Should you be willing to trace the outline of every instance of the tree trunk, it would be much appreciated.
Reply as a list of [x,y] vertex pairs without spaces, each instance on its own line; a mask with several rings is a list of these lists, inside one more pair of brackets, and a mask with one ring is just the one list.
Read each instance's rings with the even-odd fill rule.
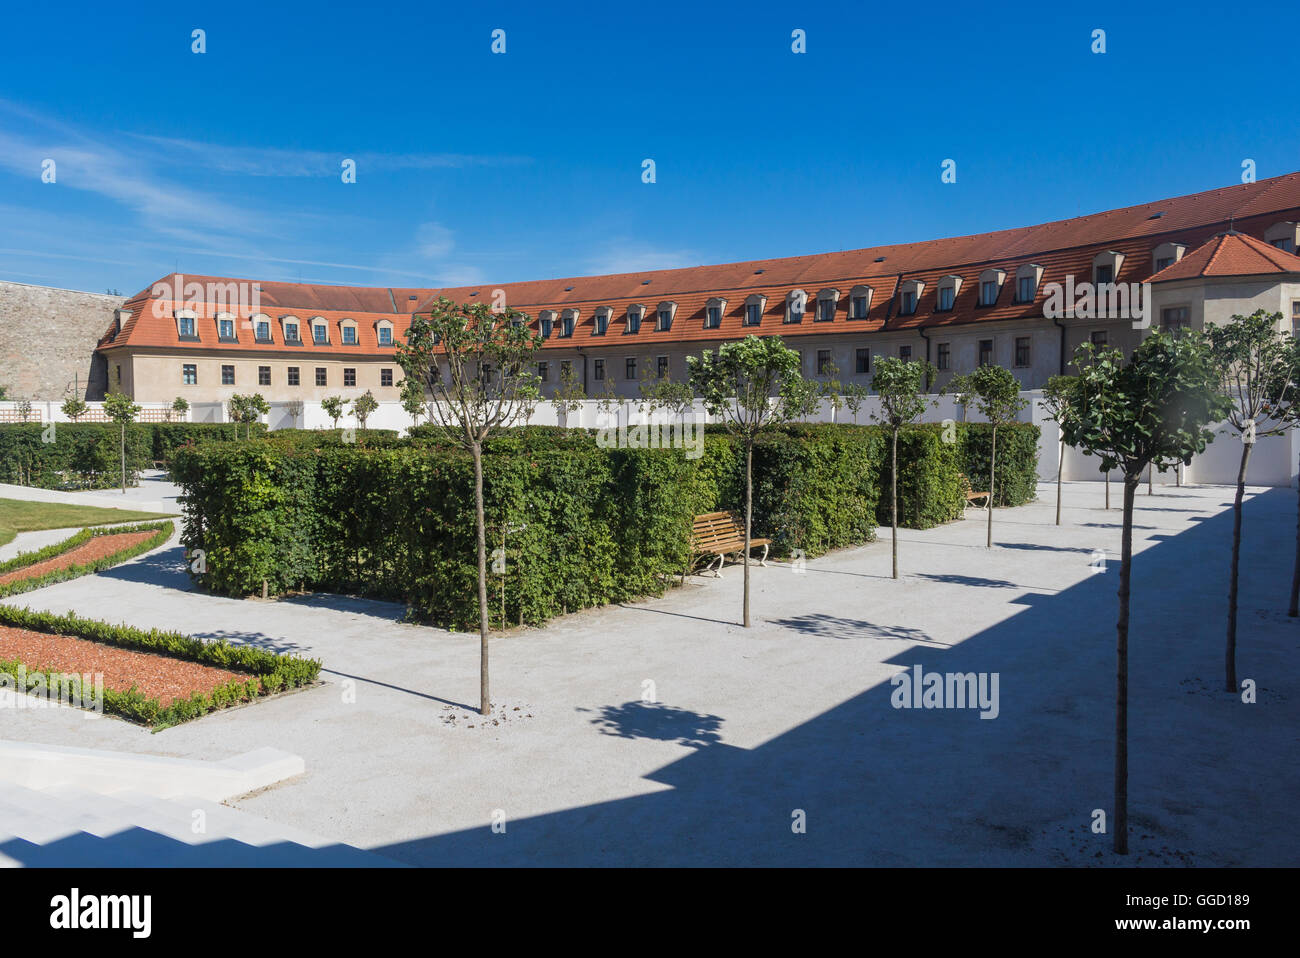
[[1234,503],[1234,519],[1228,601],[1228,620],[1225,656],[1225,687],[1227,692],[1234,693],[1237,689],[1235,660],[1239,582],[1239,563],[1243,514],[1243,497],[1249,459],[1253,450],[1253,443],[1243,443]]
[[1063,441],[1059,441],[1057,490],[1056,513],[1055,524],[1059,526],[1061,521],[1061,502],[1062,480],[1063,465],[1065,446]]
[[997,428],[995,423],[992,430],[991,441],[990,474],[988,497],[986,547],[991,549],[992,543],[992,525],[995,489],[996,434]]
[[892,576],[896,581],[899,577],[898,564],[898,529],[897,506],[897,455],[898,429],[896,427],[893,432],[891,479],[891,508],[892,530]]
[[480,615],[480,715],[490,714],[489,683],[489,635],[490,629],[488,616],[485,513],[483,485],[482,454],[481,444],[476,442],[472,444],[475,479],[476,527],[477,543],[479,611]]
[[1150,464],[1148,468],[1147,476],[1148,480],[1148,489],[1147,494],[1151,496],[1153,487],[1154,465]]
[[126,492],[126,474],[125,451],[125,422],[120,424],[121,432],[121,442],[120,446],[121,456],[121,490],[124,495]]
[[1116,742],[1114,776],[1114,852],[1125,856],[1128,852],[1127,815],[1127,697],[1129,612],[1132,552],[1132,523],[1135,493],[1141,476],[1126,474],[1124,483],[1123,526],[1118,596],[1119,606],[1117,629]]
[[747,628],[751,626],[750,605],[750,549],[752,526],[752,460],[753,440],[749,438],[746,442],[746,492],[743,583],[743,625]]
[[1105,510],[1110,510],[1110,498],[1109,475],[1108,470],[1105,474]]
[[[1298,505],[1297,512],[1296,552],[1288,615],[1292,617],[1300,616],[1300,505]],[[1298,492],[1300,492],[1300,480],[1298,480]]]

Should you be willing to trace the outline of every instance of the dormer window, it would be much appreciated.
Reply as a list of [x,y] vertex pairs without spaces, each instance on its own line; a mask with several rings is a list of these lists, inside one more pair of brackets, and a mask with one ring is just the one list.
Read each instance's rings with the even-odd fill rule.
[[657,318],[656,327],[657,331],[670,331],[671,329],[677,306],[676,302],[666,301],[659,304],[657,311]]
[[801,289],[793,289],[786,295],[786,309],[784,322],[789,323],[801,323],[804,315],[807,297],[805,291]]
[[819,322],[826,322],[833,321],[839,296],[839,290],[831,288],[820,291],[817,298],[817,302],[815,320]]
[[190,340],[198,340],[196,321],[195,313],[191,310],[181,310],[176,312],[176,318],[178,334],[181,339]]
[[726,304],[726,300],[717,297],[709,299],[706,304],[704,327],[706,329],[720,329],[722,317]]
[[286,343],[300,343],[299,323],[295,320],[291,320],[284,323],[284,338]]
[[850,319],[861,320],[867,319],[870,307],[872,290],[869,286],[858,285],[851,290],[849,315]]
[[233,342],[236,341],[235,318],[232,314],[224,313],[217,316],[218,337],[219,341]]
[[956,274],[943,277],[939,282],[936,288],[936,311],[950,311],[954,308],[955,298],[961,286],[962,278]]
[[1005,272],[997,269],[986,269],[980,274],[979,283],[979,305],[984,307],[996,305],[999,296],[1001,287],[1005,279]]
[[572,337],[577,322],[579,310],[572,308],[563,311],[561,315],[561,322],[560,337],[565,338]]
[[553,310],[542,310],[539,314],[539,331],[542,339],[549,339],[553,330],[555,313]]
[[915,315],[920,296],[925,284],[917,280],[910,280],[901,284],[899,291],[899,313],[904,316]]
[[1300,223],[1292,222],[1279,222],[1269,227],[1264,234],[1264,241],[1286,252],[1295,254],[1300,247]]
[[1114,283],[1118,275],[1124,259],[1124,254],[1116,251],[1111,250],[1098,254],[1093,260],[1093,281],[1096,286],[1106,285]]
[[1157,246],[1153,252],[1153,272],[1159,272],[1167,268],[1180,260],[1186,249],[1185,245],[1171,242],[1166,242]]
[[594,324],[593,335],[602,336],[606,335],[610,319],[612,315],[612,307],[603,306],[596,308],[594,316]]
[[269,343],[272,341],[271,330],[271,322],[269,317],[263,314],[257,314],[252,317],[252,324],[256,341],[262,343]]
[[760,326],[766,302],[766,297],[760,294],[751,294],[745,301],[744,325],[749,326]]
[[376,336],[378,345],[382,347],[391,347],[393,344],[393,328],[391,324],[386,321],[381,321],[376,328]]
[[1036,297],[1043,270],[1042,266],[1030,263],[1022,265],[1016,269],[1016,295],[1015,302],[1021,304],[1032,303]]
[[313,344],[318,345],[326,345],[329,343],[328,330],[328,326],[326,322],[323,318],[317,318],[312,321],[312,328]]
[[638,334],[645,309],[644,305],[636,305],[631,305],[627,308],[626,319],[626,332],[630,334]]
[[343,345],[357,345],[358,341],[357,328],[354,322],[349,320],[342,323],[340,327],[341,341]]

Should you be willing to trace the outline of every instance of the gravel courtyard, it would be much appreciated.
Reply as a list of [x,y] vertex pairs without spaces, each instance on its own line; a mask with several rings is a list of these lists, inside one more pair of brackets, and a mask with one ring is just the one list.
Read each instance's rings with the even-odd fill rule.
[[[404,624],[399,606],[326,594],[268,602],[217,598],[192,591],[177,542],[109,571],[15,597],[10,603],[298,651],[322,659],[326,685],[155,733],[109,718],[89,722],[71,710],[0,711],[0,738],[216,760],[268,745],[304,756],[307,774],[234,803],[250,812],[415,864],[631,864],[1110,865],[1110,836],[1090,832],[1093,809],[1110,811],[1113,761],[1114,652],[1120,511],[1104,511],[1100,483],[1068,483],[1062,527],[1053,526],[1055,486],[1042,484],[1036,504],[995,512],[994,549],[984,548],[984,512],[934,530],[901,532],[901,581],[890,580],[889,529],[877,543],[808,561],[801,571],[781,562],[754,569],[754,629],[739,627],[741,569],[728,565],[721,580],[694,577],[661,598],[580,613],[493,639],[494,716],[476,715],[478,637]],[[1130,684],[1130,864],[1296,865],[1300,846],[1292,821],[1300,711],[1296,664],[1300,621],[1285,617],[1297,523],[1294,490],[1252,489],[1246,512],[1238,671],[1258,685],[1257,705],[1221,691],[1232,490],[1218,487],[1144,489],[1138,494]],[[890,676],[919,665],[924,671],[998,673],[997,716],[986,721],[976,709],[900,709],[892,706]]]

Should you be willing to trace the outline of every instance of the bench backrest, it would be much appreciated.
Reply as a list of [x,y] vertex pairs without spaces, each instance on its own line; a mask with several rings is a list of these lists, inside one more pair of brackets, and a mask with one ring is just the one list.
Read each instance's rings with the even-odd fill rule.
[[721,543],[733,542],[744,538],[744,530],[730,513],[724,511],[702,514],[694,517],[692,540],[694,547],[705,547]]

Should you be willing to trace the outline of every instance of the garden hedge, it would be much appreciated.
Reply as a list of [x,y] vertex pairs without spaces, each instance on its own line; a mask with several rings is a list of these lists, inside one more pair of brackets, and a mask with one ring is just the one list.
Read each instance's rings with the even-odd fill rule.
[[134,545],[121,549],[91,562],[70,565],[61,569],[55,569],[34,577],[15,580],[0,584],[0,597],[18,594],[107,569],[158,547],[170,539],[175,530],[171,520],[116,527],[100,527],[84,529],[62,541],[32,552],[20,554],[0,565],[0,576],[28,566],[54,558],[96,537],[150,531],[154,534]]
[[[181,633],[139,629],[82,618],[73,613],[59,614],[0,605],[0,625],[48,634],[64,635],[132,650],[155,654],[248,674],[248,679],[235,679],[206,693],[193,693],[190,697],[176,700],[164,707],[158,698],[147,698],[134,687],[127,691],[104,690],[104,712],[161,729],[225,707],[252,700],[257,697],[312,684],[319,676],[321,662],[225,641],[204,641]],[[16,661],[0,661],[0,672],[17,679],[20,665],[25,667],[32,679],[32,669],[40,670],[40,663],[22,663]]]
[[[278,594],[305,589],[364,595],[407,603],[416,618],[466,629],[477,624],[477,573],[471,460],[432,429],[421,429],[409,440],[378,434],[373,442],[343,442],[336,433],[303,431],[245,443],[206,444],[178,451],[171,473],[184,489],[186,548],[204,553],[191,574],[201,586],[225,595]],[[490,575],[489,594],[493,625],[540,624],[555,614],[660,592],[688,565],[691,515],[718,509],[744,511],[744,457],[742,444],[722,429],[707,428],[701,458],[689,458],[683,449],[600,448],[592,431],[530,426],[501,433],[488,443],[484,462],[488,549],[504,549],[504,570]],[[808,556],[873,540],[877,523],[888,522],[888,431],[876,426],[794,425],[763,434],[755,446],[754,535],[773,538],[778,557],[799,550]],[[966,424],[953,424],[949,443],[939,426],[909,427],[900,438],[900,524],[921,529],[958,517],[966,504],[958,474],[978,466],[978,443],[970,443]],[[1017,497],[1032,491],[1034,460],[1014,452],[1036,444],[1037,427],[1015,426],[1000,431],[999,481]]]

